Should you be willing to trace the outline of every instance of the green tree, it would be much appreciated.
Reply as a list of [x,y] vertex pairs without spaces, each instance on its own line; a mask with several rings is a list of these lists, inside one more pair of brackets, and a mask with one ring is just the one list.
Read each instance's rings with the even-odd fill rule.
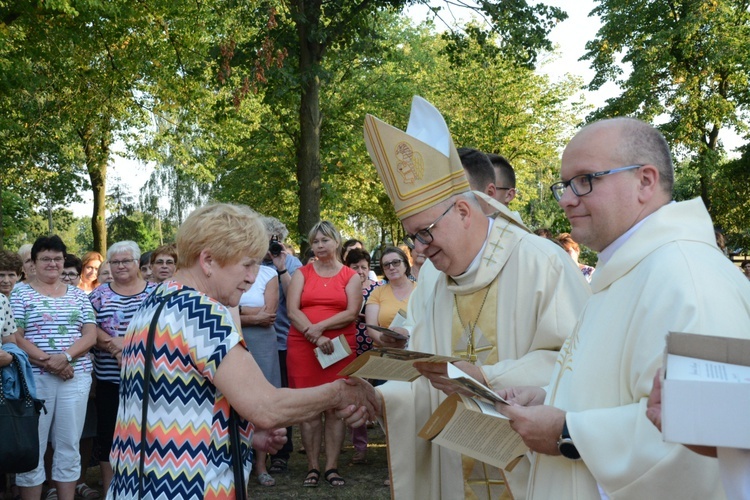
[[720,164],[713,179],[715,192],[713,207],[714,217],[725,234],[729,250],[747,255],[750,251],[750,181],[750,146],[744,146],[741,157]]
[[[284,100],[295,102],[296,111],[296,126],[292,128],[289,139],[294,148],[298,206],[297,229],[302,235],[321,218],[321,199],[324,187],[322,174],[325,164],[322,155],[324,126],[324,92],[331,81],[331,72],[327,70],[326,59],[333,52],[367,40],[376,40],[381,36],[378,13],[387,9],[399,10],[412,2],[404,0],[365,0],[354,2],[347,0],[322,1],[318,0],[298,0],[284,3],[273,19],[273,45],[263,47],[279,47],[287,56],[280,71],[282,77],[276,91],[265,93],[266,99],[287,96]],[[539,4],[530,5],[524,0],[512,2],[485,2],[477,9],[492,22],[491,29],[500,34],[501,48],[506,56],[519,59],[529,66],[534,64],[538,50],[550,47],[546,35],[553,24],[565,18],[565,14],[558,9]],[[378,52],[360,53],[361,58],[378,58]],[[454,40],[460,43],[460,36]]]
[[613,81],[623,89],[622,94],[607,101],[606,105],[591,115],[589,119],[620,115],[636,116],[648,121],[667,119],[660,127],[678,153],[689,156],[690,160],[683,169],[695,171],[698,192],[712,213],[713,184],[714,174],[723,154],[720,132],[728,127],[742,133],[747,131],[750,75],[750,13],[747,0],[680,0],[674,1],[638,0],[600,0],[593,13],[602,17],[602,26],[594,40],[587,43],[586,56],[596,73],[588,88],[599,89],[605,82]]

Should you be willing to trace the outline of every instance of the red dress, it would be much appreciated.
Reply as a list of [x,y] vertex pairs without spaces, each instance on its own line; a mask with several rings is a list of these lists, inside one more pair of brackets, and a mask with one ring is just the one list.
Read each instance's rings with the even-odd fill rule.
[[[314,353],[315,346],[305,339],[304,335],[291,325],[287,341],[287,366],[289,387],[296,388],[315,387],[342,378],[336,375],[356,357],[356,325],[354,321],[349,325],[335,330],[326,330],[323,334],[330,339],[344,334],[352,351],[352,355],[324,369],[320,365]],[[305,279],[300,302],[300,309],[313,324],[329,318],[346,309],[348,302],[345,288],[356,272],[344,265],[336,276],[329,278],[320,277],[311,263],[300,268],[297,272],[301,272]]]

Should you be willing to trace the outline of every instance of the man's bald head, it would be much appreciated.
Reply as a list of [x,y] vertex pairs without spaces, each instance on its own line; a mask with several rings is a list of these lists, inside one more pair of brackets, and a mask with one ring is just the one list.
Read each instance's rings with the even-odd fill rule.
[[617,133],[617,139],[611,146],[611,155],[616,162],[622,165],[640,165],[651,164],[658,168],[660,179],[660,185],[663,191],[671,197],[674,183],[674,169],[668,144],[661,132],[647,123],[637,119],[626,117],[617,117],[596,122],[583,128],[573,140],[584,138],[590,133],[595,133],[602,129],[614,129]]

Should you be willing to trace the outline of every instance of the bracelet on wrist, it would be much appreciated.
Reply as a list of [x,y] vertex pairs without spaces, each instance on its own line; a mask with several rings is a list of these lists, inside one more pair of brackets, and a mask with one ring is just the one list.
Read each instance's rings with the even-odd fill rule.
[[285,274],[287,273],[287,269],[282,269],[284,270],[277,270],[277,275],[280,277]]

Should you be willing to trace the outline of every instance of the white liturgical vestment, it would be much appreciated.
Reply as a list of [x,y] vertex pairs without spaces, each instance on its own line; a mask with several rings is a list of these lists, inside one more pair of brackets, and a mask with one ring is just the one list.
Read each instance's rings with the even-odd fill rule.
[[744,338],[750,338],[750,283],[716,246],[712,222],[701,200],[668,204],[653,213],[614,253],[606,263],[599,263],[590,285],[593,292],[573,333],[560,351],[548,391],[546,403],[565,410],[569,433],[582,458],[575,462],[564,457],[534,454],[528,494],[532,499],[600,500],[600,490],[611,499],[703,500],[723,497],[716,460],[698,455],[679,444],[664,443],[658,429],[646,418],[646,406],[655,372],[663,363],[665,337],[669,331]]
[[[496,216],[479,262],[457,280],[437,271],[427,263],[422,268],[418,284],[409,301],[407,325],[412,325],[409,349],[419,351],[474,359],[481,368],[487,381],[495,389],[517,385],[543,385],[548,382],[558,350],[571,331],[579,313],[590,294],[589,287],[571,258],[553,243],[531,233],[505,216]],[[384,422],[387,436],[392,492],[395,499],[425,499],[496,498],[489,485],[481,481],[465,485],[461,454],[420,439],[417,433],[446,396],[433,388],[423,376],[412,383],[389,382],[379,387],[384,399]],[[501,478],[497,469],[486,465],[488,478]]]

